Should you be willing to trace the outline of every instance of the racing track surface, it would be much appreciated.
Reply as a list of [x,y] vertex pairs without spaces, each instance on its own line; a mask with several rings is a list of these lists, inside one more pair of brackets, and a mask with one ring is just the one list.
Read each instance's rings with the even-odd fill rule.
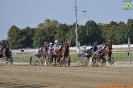
[[126,86],[131,85],[133,85],[133,66],[124,66],[116,67],[118,66],[111,67],[105,66],[107,67],[53,67],[37,66],[23,65],[15,65],[11,66],[8,64],[7,66],[3,65],[0,65],[0,88],[98,88],[98,86],[118,85]]

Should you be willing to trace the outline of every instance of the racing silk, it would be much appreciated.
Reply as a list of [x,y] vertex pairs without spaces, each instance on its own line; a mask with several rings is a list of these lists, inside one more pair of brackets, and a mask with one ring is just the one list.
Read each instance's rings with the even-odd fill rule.
[[84,50],[81,52],[81,56],[86,57],[89,55],[88,52],[88,50]]
[[58,44],[54,44],[53,49],[54,47],[54,50],[60,49],[61,47],[61,45],[57,43]]
[[49,47],[48,49],[48,53],[52,53],[53,51],[53,47]]

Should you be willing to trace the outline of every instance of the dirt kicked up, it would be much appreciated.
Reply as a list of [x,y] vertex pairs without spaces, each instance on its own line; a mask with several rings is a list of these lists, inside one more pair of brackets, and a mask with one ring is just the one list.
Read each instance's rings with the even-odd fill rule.
[[13,66],[7,65],[9,66],[0,66],[0,88],[105,88],[105,86],[110,86],[109,88],[114,88],[111,86],[114,86],[116,88],[115,86],[119,85],[120,86],[125,86],[123,87],[124,88],[128,88],[128,87],[124,87],[130,85],[133,85],[133,67],[57,67],[31,66]]

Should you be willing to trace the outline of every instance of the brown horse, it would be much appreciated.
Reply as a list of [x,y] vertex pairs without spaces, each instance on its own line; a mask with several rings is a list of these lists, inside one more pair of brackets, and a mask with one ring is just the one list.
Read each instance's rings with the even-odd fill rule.
[[6,61],[6,65],[7,65],[9,61],[12,66],[13,63],[12,52],[8,50],[10,49],[6,47],[3,47],[0,51],[0,58],[4,58]]
[[[54,60],[55,66],[59,65],[58,66],[62,66],[62,65],[65,65],[66,66],[66,62],[69,62],[67,63],[67,66],[70,66],[69,47],[70,46],[70,42],[65,40],[65,41],[62,41],[61,48],[58,49],[56,48],[55,50],[52,51],[52,54],[48,55],[52,63]],[[52,56],[52,57],[51,56]],[[51,58],[50,57],[51,57]]]
[[95,66],[95,65],[98,66],[98,62],[101,62],[101,64],[106,63],[110,62],[109,63],[110,65],[114,64],[114,60],[111,56],[112,52],[112,42],[107,42],[104,44],[100,47],[99,47],[97,51],[94,51],[92,47],[89,51],[89,56],[87,57],[89,61],[89,65],[92,66],[92,65]]
[[105,46],[106,52],[105,51],[106,60],[106,64],[110,63],[108,64],[112,65],[113,64],[114,66],[114,59],[112,57],[112,41],[108,41]]
[[[62,44],[62,46],[60,50],[62,60],[62,64],[64,64],[64,66],[68,66],[70,65],[70,64],[69,51],[70,53],[69,48],[70,44],[69,43],[66,39]],[[66,65],[66,64],[67,64],[68,65]]]
[[39,61],[41,65],[42,66],[45,60],[46,63],[44,64],[48,65],[48,59],[47,55],[48,57],[47,53],[48,47],[46,46],[44,46],[40,49],[30,57],[30,64],[31,66],[32,58],[33,56],[37,57],[37,60],[35,62],[35,66]]
[[56,67],[57,63],[60,67],[61,65],[61,54],[60,49],[57,49],[53,51],[52,58],[51,62],[53,62],[53,59]]
[[98,61],[101,61],[103,65],[103,63],[106,63],[107,66],[109,62],[110,65],[114,65],[114,59],[111,57],[112,53],[112,42],[106,42],[106,44],[104,44],[101,48],[99,52],[99,57]]

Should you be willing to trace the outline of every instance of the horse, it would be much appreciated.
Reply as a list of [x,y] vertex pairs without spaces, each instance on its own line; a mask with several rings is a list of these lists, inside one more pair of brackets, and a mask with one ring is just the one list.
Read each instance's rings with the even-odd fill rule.
[[99,56],[98,55],[99,53],[99,49],[97,49],[94,47],[92,47],[92,48],[88,50],[88,54],[87,59],[89,62],[89,66],[98,66],[98,60]]
[[35,52],[35,54],[34,52],[30,58],[30,66],[32,63],[32,58],[33,56],[37,57],[37,60],[35,61],[35,65],[38,64],[36,63],[40,61],[41,66],[43,62],[41,61],[43,60],[41,54],[41,50],[39,50]]
[[4,58],[6,61],[6,66],[10,61],[11,66],[13,63],[12,52],[8,50],[10,49],[6,47],[4,47],[0,50],[1,54],[0,52],[0,58]]
[[49,53],[48,57],[50,62],[50,65],[54,60],[55,67],[58,63],[59,66],[61,66],[61,58],[60,60],[61,56],[60,49],[56,49],[54,50],[50,53]]
[[109,62],[110,65],[114,65],[114,59],[112,57],[112,41],[111,43],[110,41],[106,43],[105,48],[106,52],[105,50],[106,61],[106,65],[108,65]]
[[47,65],[48,63],[49,61],[50,66],[52,64],[53,60],[53,48],[49,50],[46,57]]
[[40,49],[33,54],[30,58],[30,64],[31,66],[32,58],[33,56],[37,57],[37,60],[35,61],[35,65],[40,61],[41,66],[43,66],[44,60],[46,63],[44,64],[49,65],[47,64],[48,62],[47,52],[48,48],[47,46],[42,46],[44,47],[40,47],[42,48]]
[[95,63],[97,67],[98,66],[98,62],[101,62],[102,66],[105,62],[107,66],[109,62],[110,66],[111,65],[113,64],[114,66],[114,60],[111,56],[112,52],[111,49],[112,51],[112,46],[110,42],[110,44],[106,43],[106,44],[101,45],[101,47],[99,47],[97,51],[94,51],[93,48],[89,51],[89,58],[88,56],[89,60],[89,65],[93,65],[94,67]]
[[[69,45],[70,47],[69,41],[65,40],[62,44],[62,46],[60,50],[60,56],[62,59],[62,64],[64,64],[64,66],[71,66],[70,65],[70,61],[69,54],[70,50],[69,52]],[[68,65],[66,65],[66,64],[67,64]]]

